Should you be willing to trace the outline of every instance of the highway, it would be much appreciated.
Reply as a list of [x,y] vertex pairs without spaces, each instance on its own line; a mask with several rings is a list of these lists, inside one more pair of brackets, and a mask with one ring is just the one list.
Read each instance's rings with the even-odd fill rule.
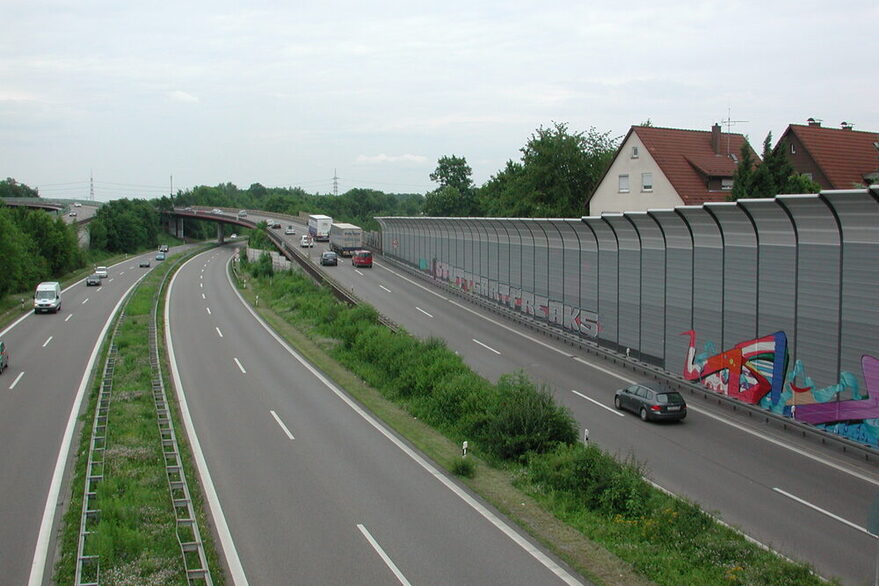
[[[52,521],[59,521],[54,513],[61,512],[70,492],[68,467],[66,477],[61,475],[69,461],[58,456],[65,442],[72,439],[74,426],[93,366],[99,337],[123,296],[147,271],[137,267],[139,257],[133,257],[110,268],[108,277],[100,287],[86,287],[82,280],[62,292],[62,310],[56,314],[28,314],[0,332],[0,337],[7,343],[10,356],[9,368],[0,375],[0,466],[3,472],[0,478],[0,560],[4,583],[39,585],[51,581],[53,559],[46,560],[47,552],[54,551]],[[31,306],[29,297],[24,304]]]
[[575,584],[583,581],[525,537],[420,456],[282,344],[247,308],[228,281],[225,267],[234,247],[228,246],[199,255],[184,265],[168,292],[168,334],[178,381],[208,471],[217,497],[211,511],[225,513],[219,525],[234,583],[271,584]]
[[[447,294],[376,256],[374,269],[356,269],[344,258],[338,267],[325,267],[325,271],[346,288],[415,335],[441,337],[477,371],[491,380],[522,368],[534,380],[549,385],[559,402],[569,407],[582,427],[589,428],[591,440],[622,457],[633,456],[645,465],[648,477],[662,488],[691,499],[756,540],[793,559],[812,564],[819,573],[854,585],[872,581],[876,570],[876,539],[866,532],[868,512],[879,494],[879,477],[875,464],[865,463],[784,432],[773,431],[742,414],[733,415],[708,401],[688,397],[691,412],[683,424],[644,424],[634,415],[613,410],[613,391],[638,379],[630,372],[617,368]],[[327,245],[320,244],[306,253],[315,263]],[[295,248],[298,236],[287,237]]]

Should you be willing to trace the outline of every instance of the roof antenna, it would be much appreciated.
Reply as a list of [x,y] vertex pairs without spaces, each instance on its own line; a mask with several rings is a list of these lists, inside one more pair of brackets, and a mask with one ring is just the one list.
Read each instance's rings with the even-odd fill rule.
[[728,115],[726,119],[722,119],[721,122],[726,124],[727,128],[727,155],[730,156],[731,155],[730,148],[730,137],[731,125],[739,123],[746,123],[750,121],[744,120],[731,120],[731,109],[728,105]]

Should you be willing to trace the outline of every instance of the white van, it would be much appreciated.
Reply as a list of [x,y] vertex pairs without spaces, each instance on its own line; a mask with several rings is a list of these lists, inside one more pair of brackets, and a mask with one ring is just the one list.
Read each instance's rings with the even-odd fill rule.
[[34,296],[33,304],[35,313],[46,312],[51,312],[56,313],[60,311],[62,302],[61,297],[61,287],[59,282],[42,282],[37,287]]

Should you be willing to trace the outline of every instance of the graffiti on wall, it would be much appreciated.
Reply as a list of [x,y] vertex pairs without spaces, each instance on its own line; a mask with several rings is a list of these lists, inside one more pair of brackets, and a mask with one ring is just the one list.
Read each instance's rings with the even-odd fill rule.
[[804,364],[799,359],[789,368],[787,337],[781,330],[770,335],[742,342],[730,349],[718,352],[712,342],[705,342],[702,351],[697,351],[695,331],[691,330],[681,334],[690,337],[683,371],[684,379],[700,382],[711,390],[824,429],[861,443],[879,446],[879,359],[868,355],[862,356],[861,363],[865,388],[862,394],[856,375],[846,371],[840,372],[839,383],[819,388],[806,373]]
[[433,276],[456,287],[494,301],[506,307],[543,320],[549,323],[591,338],[596,338],[601,330],[597,313],[566,304],[496,281],[473,275],[443,262],[435,261],[431,264]]

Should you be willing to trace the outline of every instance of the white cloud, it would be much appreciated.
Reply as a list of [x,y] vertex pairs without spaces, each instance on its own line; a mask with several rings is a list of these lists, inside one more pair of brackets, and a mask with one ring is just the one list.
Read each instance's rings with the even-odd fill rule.
[[426,156],[410,154],[396,155],[388,155],[383,153],[373,156],[359,154],[356,159],[356,163],[361,164],[373,164],[396,163],[400,162],[407,163],[422,164],[429,160]]
[[183,91],[177,90],[166,93],[168,97],[173,101],[187,103],[197,103],[200,101],[198,97]]

